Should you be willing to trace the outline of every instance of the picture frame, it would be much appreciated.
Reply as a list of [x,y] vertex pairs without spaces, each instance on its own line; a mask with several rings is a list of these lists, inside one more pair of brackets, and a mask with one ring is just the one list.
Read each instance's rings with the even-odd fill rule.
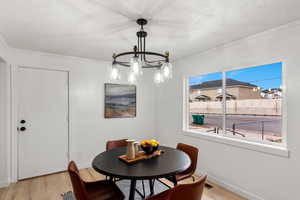
[[105,87],[104,92],[105,97],[104,108],[104,117],[107,118],[132,118],[136,117],[136,85],[123,84],[105,83],[104,86]]

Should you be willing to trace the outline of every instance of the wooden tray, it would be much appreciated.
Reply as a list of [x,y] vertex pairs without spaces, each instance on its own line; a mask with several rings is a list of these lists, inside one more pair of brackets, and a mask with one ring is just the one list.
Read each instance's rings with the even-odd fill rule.
[[134,163],[141,160],[151,159],[151,158],[159,156],[163,153],[165,152],[162,150],[158,150],[156,151],[152,154],[148,155],[143,152],[144,151],[139,151],[139,154],[133,159],[128,159],[126,154],[124,155],[119,156],[118,158],[123,161],[127,163]]

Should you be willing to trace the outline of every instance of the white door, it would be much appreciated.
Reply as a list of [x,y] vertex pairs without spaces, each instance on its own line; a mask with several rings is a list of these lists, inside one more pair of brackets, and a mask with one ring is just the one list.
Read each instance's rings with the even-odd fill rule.
[[18,179],[22,179],[56,172],[66,170],[68,161],[68,72],[29,68],[19,68],[17,77],[18,79],[17,97],[18,101]]

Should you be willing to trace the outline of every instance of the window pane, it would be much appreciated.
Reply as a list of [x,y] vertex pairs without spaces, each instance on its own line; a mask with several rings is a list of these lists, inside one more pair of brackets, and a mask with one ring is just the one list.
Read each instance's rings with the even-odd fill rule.
[[278,143],[282,143],[282,72],[282,63],[276,63],[226,72],[226,133],[242,138],[246,138],[264,141],[269,141]]
[[188,81],[189,81],[189,129],[207,132],[214,134],[217,133],[222,132],[223,122],[222,116],[223,114],[222,108],[223,109],[222,103],[219,99],[222,94],[222,72],[218,72],[209,74],[190,77]]

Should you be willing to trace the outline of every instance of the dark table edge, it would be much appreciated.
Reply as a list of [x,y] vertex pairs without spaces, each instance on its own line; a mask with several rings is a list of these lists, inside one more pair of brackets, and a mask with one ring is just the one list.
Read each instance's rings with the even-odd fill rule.
[[167,173],[163,174],[154,176],[138,176],[140,177],[126,176],[118,175],[106,172],[99,169],[93,165],[93,163],[92,162],[92,166],[94,170],[104,175],[116,178],[126,179],[130,180],[134,179],[132,180],[147,180],[152,179],[163,178],[171,176],[182,172],[189,168],[188,166],[186,169],[174,171],[175,172]]
[[[188,169],[192,163],[190,159],[190,165],[182,167],[182,169],[178,169],[178,170],[172,172],[159,175],[151,176],[138,176],[140,177],[128,176],[118,175],[107,172],[97,168],[98,167],[95,167],[93,163],[94,161],[94,159],[93,158],[92,165],[93,169],[99,173],[103,174],[104,175],[116,178],[132,180],[145,180],[154,179],[163,178],[175,175],[179,173],[183,172]],[[184,151],[183,153],[185,153],[187,155]],[[164,147],[163,145],[162,147]]]

